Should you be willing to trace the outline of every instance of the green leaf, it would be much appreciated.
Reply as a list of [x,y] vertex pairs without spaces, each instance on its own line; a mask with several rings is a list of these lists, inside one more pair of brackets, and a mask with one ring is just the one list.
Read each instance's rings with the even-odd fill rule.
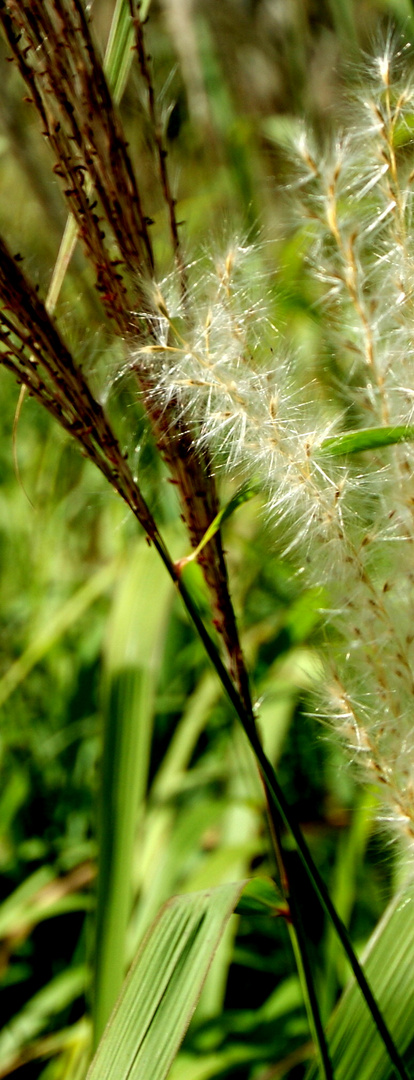
[[320,450],[324,453],[334,456],[371,450],[403,442],[414,440],[414,425],[401,425],[397,426],[388,426],[364,429],[329,437],[323,440]]
[[157,554],[142,541],[137,547],[120,582],[109,624],[106,647],[101,698],[104,722],[104,733],[99,815],[99,849],[94,1007],[94,1022],[96,1045],[119,993],[126,970],[126,931],[132,900],[132,871],[133,851],[139,811],[142,806],[147,787],[156,688],[164,638],[173,586],[166,575],[160,575]]
[[6,1065],[11,1069],[21,1050],[25,1047],[49,1025],[51,1019],[67,1008],[78,998],[83,996],[87,988],[89,980],[89,973],[84,966],[70,968],[56,976],[41,990],[33,996],[20,1012],[10,1020],[8,1024],[0,1032],[0,1058],[2,1075],[6,1075]]
[[[413,1060],[414,1038],[414,968],[412,959],[414,947],[414,884],[412,881],[407,888],[393,900],[373,934],[363,960],[364,968],[385,1019],[400,1053],[405,1055],[410,1051],[409,1065]],[[353,979],[342,997],[328,1026],[328,1037],[334,1070],[335,1080],[390,1080],[395,1074],[386,1050],[358,988]],[[307,1073],[306,1080],[316,1080],[321,1076],[315,1063]]]
[[4,674],[0,680],[0,707],[4,704],[7,699],[25,679],[35,665],[41,661],[58,640],[111,585],[119,572],[119,563],[114,559],[110,564],[104,567],[95,574],[51,617],[46,625],[38,631],[25,650]]
[[279,916],[283,913],[281,909],[284,904],[283,899],[274,882],[268,878],[261,878],[257,877],[248,882],[239,901],[236,909],[236,913],[246,915],[269,915],[275,917]]
[[[123,95],[133,57],[134,29],[132,24],[129,0],[117,0],[113,16],[104,59],[104,69],[114,101],[118,105]],[[147,15],[151,0],[146,0],[140,6],[140,16],[143,20]]]
[[219,530],[224,522],[232,515],[237,508],[257,494],[259,489],[249,484],[245,484],[237,490],[237,491],[225,506],[219,511],[210,524],[197,547],[187,556],[180,560],[175,565],[180,567],[196,559],[207,544]]
[[245,881],[221,886],[216,889],[172,898],[162,909],[144,940],[89,1070],[87,1080],[162,1080],[166,1077],[192,1017],[211,963],[226,926],[240,899]]
[[[232,1014],[231,1032],[224,1028],[227,1037],[220,1040],[219,1049],[209,1053],[209,1047],[203,1049],[202,1039],[195,1032],[196,1052],[183,1048],[177,1056],[167,1080],[214,1080],[218,1077],[236,1076],[233,1070],[238,1066],[242,1075],[246,1075],[247,1066],[254,1067],[254,1075],[262,1076],[268,1074],[263,1064],[268,1060],[272,1061],[271,1076],[278,1080],[287,1075],[289,1067],[293,1065],[292,1057],[299,1063],[310,1058],[307,1023],[303,1008],[302,992],[297,976],[293,975],[279,982],[276,988],[261,1006],[251,1009],[240,1009]],[[292,1029],[297,1049],[289,1052],[288,1047],[292,1045]],[[283,1061],[285,1054],[289,1055],[287,1063]],[[280,1039],[279,1050],[276,1031]]]

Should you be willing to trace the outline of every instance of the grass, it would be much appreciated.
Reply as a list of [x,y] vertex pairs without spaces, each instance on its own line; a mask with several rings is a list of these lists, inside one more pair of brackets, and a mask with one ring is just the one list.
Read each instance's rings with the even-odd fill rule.
[[[279,280],[269,275],[284,214],[284,197],[269,192],[269,169],[279,173],[283,153],[269,137],[286,106],[293,72],[297,73],[296,106],[308,90],[315,110],[330,64],[307,84],[305,56],[313,30],[299,9],[275,105],[270,74],[267,103],[246,105],[241,61],[237,58],[238,88],[219,66],[224,45],[232,57],[233,41],[206,20],[187,24],[193,64],[176,77],[175,114],[157,102],[140,21],[135,24],[138,67],[129,80],[129,6],[117,4],[106,64],[116,101],[120,99],[139,184],[136,189],[102,77],[83,45],[60,100],[48,91],[45,73],[27,76],[28,54],[15,42],[21,73],[28,77],[64,179],[67,205],[82,231],[87,260],[77,251],[70,264],[71,238],[67,232],[49,287],[46,283],[52,255],[38,243],[46,208],[65,227],[54,183],[28,107],[23,120],[16,66],[8,66],[9,105],[2,162],[5,190],[19,190],[28,240],[12,216],[3,222],[11,248],[2,247],[5,360],[33,394],[22,406],[15,440],[20,479],[13,473],[11,445],[16,392],[9,372],[2,371],[4,493],[2,637],[8,650],[0,685],[4,719],[2,727],[2,963],[6,1025],[0,1039],[0,1076],[19,1068],[24,1076],[82,1077],[116,999],[127,967],[164,902],[175,893],[189,895],[195,959],[189,970],[177,960],[175,996],[187,993],[191,968],[200,967],[186,1014],[190,1018],[208,967],[193,894],[201,893],[207,919],[214,916],[214,890],[251,878],[277,877],[281,889],[270,915],[264,895],[240,905],[238,930],[227,900],[219,917],[221,944],[172,1076],[302,1076],[310,1055],[309,1018],[324,1077],[342,1075],[334,1026],[325,1043],[324,1024],[348,974],[342,955],[288,846],[279,814],[292,832],[291,812],[275,779],[276,766],[323,875],[336,891],[335,901],[355,940],[366,939],[395,887],[393,858],[380,863],[373,831],[371,787],[361,809],[349,775],[307,714],[306,692],[322,677],[318,653],[325,636],[326,585],[298,577],[296,559],[259,519],[259,498],[244,500],[232,450],[230,476],[221,473],[219,502],[202,420],[195,412],[200,439],[191,437],[179,389],[163,377],[179,372],[179,355],[198,363],[190,295],[200,307],[204,371],[218,339],[224,352],[242,340],[239,318],[249,292],[248,333],[260,316],[264,281],[272,313],[269,356],[278,325],[288,324],[289,342],[301,348],[299,379],[320,348],[327,349],[315,281],[302,279],[303,261],[295,237],[281,238]],[[408,424],[387,426],[326,437],[320,448],[339,454],[392,444],[409,433]],[[168,38],[155,15],[147,28],[158,86],[172,63]],[[346,28],[350,39],[360,32],[351,4],[332,25],[320,19],[332,58]],[[13,39],[7,16],[35,18],[23,31],[40,41],[46,8],[30,3],[19,13],[2,4],[2,22]],[[271,241],[252,247],[245,280],[232,259],[250,245],[259,213],[268,221]],[[254,747],[266,783],[260,785],[253,756],[212,673],[202,642]],[[107,1063],[103,1041],[91,1070],[117,1069],[117,1024],[126,1022],[121,1010],[110,1035],[114,1064]],[[338,396],[339,359],[333,350],[321,382]],[[290,951],[285,915],[288,903],[308,1019]],[[153,541],[149,549],[107,484],[108,479]],[[411,1037],[400,1025],[401,1003],[386,1017],[405,1051]],[[248,240],[223,245],[220,223],[225,216]],[[260,712],[260,743],[233,602]],[[37,276],[48,311],[57,308],[57,333],[27,280]],[[157,125],[160,114],[169,140],[169,174]],[[241,19],[246,69],[254,35]],[[49,55],[52,85],[59,85],[59,49]],[[96,10],[98,32],[105,38],[109,14],[104,5]],[[169,33],[180,58],[180,31],[172,8]],[[183,167],[177,211],[169,181]],[[91,160],[84,137],[90,110],[94,117]],[[16,129],[22,153],[12,169],[10,152]],[[385,991],[373,959],[373,984],[381,1002]],[[99,222],[91,204],[91,182],[100,196]],[[388,1055],[380,1049],[377,1068],[389,1073]],[[207,259],[204,244],[213,230],[216,249]],[[67,150],[75,142],[80,156],[73,170]],[[392,934],[402,941],[403,927],[397,910]],[[154,937],[157,974],[166,961]],[[87,72],[78,98],[75,71]],[[180,592],[200,638],[177,601]],[[296,116],[288,116],[283,132],[296,130]],[[242,884],[232,887],[233,908],[241,897]],[[187,269],[187,248],[192,244],[197,258]],[[64,5],[68,51],[71,12]],[[40,401],[63,426],[63,432],[39,406]],[[187,220],[184,245],[176,218]],[[308,867],[310,855],[292,824]],[[24,243],[24,266],[12,254]],[[247,494],[258,492],[255,470]],[[83,460],[68,435],[82,443]],[[157,374],[158,352],[168,360]],[[219,526],[229,555],[226,569]],[[263,71],[269,46],[261,43]],[[158,1044],[155,1010],[151,1035]],[[91,903],[97,869],[96,909]],[[37,201],[26,201],[33,184]]]

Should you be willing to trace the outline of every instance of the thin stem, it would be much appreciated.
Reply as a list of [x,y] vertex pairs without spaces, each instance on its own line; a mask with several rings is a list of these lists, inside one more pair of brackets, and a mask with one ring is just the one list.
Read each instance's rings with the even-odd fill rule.
[[295,917],[295,927],[292,922],[289,927],[290,936],[306,1008],[311,1034],[318,1053],[322,1080],[334,1080],[334,1073],[319,1009],[313,977],[306,946],[306,936],[302,931],[301,925],[297,923]]
[[178,230],[178,224],[175,209],[175,201],[173,196],[166,162],[167,152],[162,138],[161,127],[156,110],[154,88],[149,68],[144,39],[143,28],[138,5],[135,12],[134,7],[134,0],[129,0],[131,22],[135,32],[135,48],[137,52],[142,78],[147,88],[148,100],[148,110],[152,135],[155,145],[162,191],[165,205],[168,211],[169,225],[172,247],[180,282],[182,298],[186,307],[188,293],[186,268],[182,254]]
[[366,977],[355,953],[346,928],[338,914],[323,880],[314,862],[302,833],[293,816],[292,811],[279,784],[276,774],[261,744],[254,720],[247,714],[240,697],[228,673],[189,593],[184,583],[178,574],[161,537],[158,533],[152,540],[170,576],[175,584],[206,651],[238,716],[258,762],[263,781],[269,796],[269,803],[277,813],[274,819],[276,831],[279,824],[278,819],[280,815],[293,839],[312,886],[322,906],[333,925],[347,957],[357,982],[391,1060],[401,1080],[410,1080],[404,1065]]
[[293,949],[300,979],[312,1036],[319,1055],[322,1080],[334,1080],[334,1072],[319,1008],[308,947],[308,938],[302,915],[302,905],[300,899],[300,891],[295,884],[294,864],[293,860],[299,858],[298,852],[283,850],[283,861],[288,873],[288,893],[287,897],[291,919],[289,930]]
[[300,890],[292,873],[294,866],[293,858],[299,858],[296,851],[288,850],[283,842],[284,824],[279,814],[276,815],[274,807],[270,802],[267,786],[261,777],[266,797],[267,812],[271,838],[277,861],[281,886],[288,913],[286,921],[300,981],[311,1034],[319,1055],[322,1072],[322,1080],[335,1080],[322,1021],[308,953],[307,938],[304,928],[301,911]]
[[351,965],[354,975],[392,1062],[401,1080],[410,1080],[400,1056],[367,979],[355,953],[346,928],[338,914],[323,880],[315,864],[299,827],[292,816],[291,809],[278,782],[276,775],[262,748],[259,740],[250,740],[264,776],[274,805],[283,818],[295,842],[297,849],[310,880],[323,908],[330,919]]

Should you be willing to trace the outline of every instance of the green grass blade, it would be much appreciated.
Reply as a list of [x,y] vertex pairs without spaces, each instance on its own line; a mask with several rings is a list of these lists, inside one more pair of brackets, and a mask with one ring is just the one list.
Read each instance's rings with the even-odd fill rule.
[[127,80],[133,56],[132,49],[134,42],[134,34],[130,11],[129,0],[117,0],[113,16],[104,59],[104,68],[114,100],[117,104],[121,100]]
[[0,905],[0,938],[4,938],[15,930],[16,926],[24,920],[28,908],[41,889],[49,885],[54,878],[53,867],[45,866],[38,869],[21,883]]
[[200,680],[192,694],[188,697],[185,709],[174,731],[165,754],[155,777],[152,788],[152,795],[158,801],[167,800],[180,790],[185,779],[191,757],[196,745],[197,741],[206,725],[211,711],[220,695],[220,688],[218,682],[209,670]]
[[84,1080],[88,1058],[88,1051],[90,1043],[90,1026],[88,1020],[84,1017],[67,1028],[63,1028],[56,1032],[41,1035],[28,1044],[24,1042],[14,1053],[0,1063],[0,1080],[21,1067],[26,1066],[26,1071],[29,1063],[43,1061],[52,1058],[56,1059],[52,1067],[48,1066],[41,1073],[42,1080]]
[[323,440],[320,450],[333,456],[372,450],[403,442],[414,440],[414,425],[400,425],[398,426],[388,426],[364,429],[353,432],[349,432],[335,436],[331,436]]
[[358,42],[356,15],[356,10],[351,0],[328,0],[328,9],[331,16],[332,22],[339,40],[344,48],[352,49],[356,49]]
[[212,960],[227,923],[240,898],[244,884],[239,882],[222,886],[214,890],[175,897],[166,904],[145,938],[89,1071],[87,1080],[163,1080],[167,1075],[193,1014]]
[[6,1066],[11,1070],[21,1051],[25,1047],[49,1025],[51,1018],[57,1016],[78,998],[83,996],[88,984],[88,973],[85,967],[72,967],[56,976],[26,1004],[22,1010],[0,1031],[0,1064],[2,1075],[6,1075]]
[[176,565],[180,567],[189,562],[196,559],[207,544],[219,530],[224,522],[232,515],[237,508],[258,493],[258,489],[252,485],[246,484],[240,487],[225,506],[221,508],[210,524],[199,544],[192,551],[189,555],[180,560]]
[[164,630],[171,596],[171,583],[160,573],[156,553],[141,542],[129,564],[123,579],[110,622],[105,661],[102,695],[104,722],[104,736],[99,825],[99,857],[94,1002],[94,1032],[96,1046],[122,985],[126,965],[125,938],[131,903],[131,875],[134,841],[139,809],[146,792],[156,684]]
[[294,864],[292,860],[293,852],[289,852],[290,859],[286,863],[286,851],[284,857],[284,864],[288,872],[290,884],[289,905],[281,899],[273,882],[267,879],[253,879],[247,886],[236,911],[257,913],[264,909],[274,916],[291,913],[288,925],[299,978],[306,1007],[309,1025],[314,1043],[318,1050],[324,1080],[333,1079],[333,1071],[319,1009],[307,937],[302,916],[300,896],[300,890],[292,887],[291,871]]
[[24,680],[36,664],[40,662],[57,641],[112,584],[119,571],[119,563],[115,560],[98,572],[83,585],[79,589],[49,620],[46,626],[37,633],[26,649],[21,655],[9,668],[0,680],[0,706],[2,706],[9,696]]
[[[178,891],[184,891],[181,884],[177,885],[180,866],[188,854],[182,835],[182,816],[186,817],[184,808],[177,814],[176,799],[191,779],[194,784],[200,785],[199,771],[193,778],[193,770],[187,768],[199,737],[206,725],[211,711],[220,693],[218,682],[209,671],[201,679],[188,701],[175,729],[151,787],[141,837],[140,865],[135,867],[135,884],[139,898],[128,928],[128,958],[131,962],[145,933],[166,900]],[[205,807],[205,814],[210,823],[217,809],[217,800]],[[204,888],[204,884],[188,888],[189,892]],[[245,872],[234,874],[234,879],[243,878]],[[188,812],[194,825],[193,807]],[[209,885],[222,883],[209,879]],[[192,829],[192,844],[196,843]]]
[[[89,910],[91,897],[75,888],[70,888],[71,882],[70,877],[58,877],[51,866],[42,866],[26,879],[0,904],[0,939],[24,937],[31,927],[44,920],[72,911]],[[88,881],[89,873],[87,873],[84,880],[79,881],[80,886]],[[76,883],[76,871],[72,881]]]
[[[408,1069],[414,1065],[414,968],[412,960],[414,947],[414,885],[412,881],[407,889],[392,902],[374,933],[364,958],[364,966],[387,1024],[392,1030],[400,1050],[406,1057]],[[370,1014],[353,980],[343,995],[328,1027],[329,1040],[336,1080],[390,1080],[394,1074],[388,1055]],[[320,1073],[314,1065],[308,1072],[306,1080],[318,1080]]]

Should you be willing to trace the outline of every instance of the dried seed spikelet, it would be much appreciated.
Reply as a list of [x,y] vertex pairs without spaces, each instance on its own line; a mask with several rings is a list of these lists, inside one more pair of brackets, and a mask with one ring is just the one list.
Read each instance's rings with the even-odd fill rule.
[[[81,0],[28,0],[25,4],[8,0],[0,4],[0,17],[6,36],[40,119],[55,160],[55,172],[62,179],[65,198],[77,222],[86,254],[96,272],[98,290],[107,313],[122,333],[127,332],[131,288],[136,302],[141,295],[141,284],[152,276],[154,261],[147,222],[121,125],[113,104],[101,63],[90,34],[89,26]],[[117,259],[114,252],[114,242],[117,248]]]
[[334,355],[343,378],[339,402],[327,411],[325,395],[317,385],[300,390],[301,369],[277,347],[277,336],[269,315],[264,281],[260,303],[245,286],[241,269],[253,255],[239,244],[214,265],[209,277],[193,288],[197,318],[185,333],[178,303],[162,285],[164,329],[151,349],[137,348],[135,361],[155,373],[160,406],[174,400],[198,444],[207,446],[215,458],[233,472],[241,468],[249,478],[261,477],[284,551],[295,548],[308,580],[322,582],[332,595],[328,619],[336,628],[337,644],[326,645],[335,689],[326,712],[342,730],[351,751],[380,790],[384,816],[412,843],[414,836],[414,768],[411,709],[414,688],[412,626],[414,612],[412,451],[408,443],[343,464],[321,452],[325,436],[336,426],[366,427],[413,423],[413,335],[414,257],[412,235],[412,165],[408,117],[412,115],[413,93],[389,47],[375,65],[376,79],[363,96],[364,123],[356,116],[353,126],[323,155],[304,142],[299,149],[303,165],[299,188],[303,215],[309,223],[309,272],[320,281],[324,307],[325,351]]
[[257,292],[263,291],[259,298],[252,296],[251,285],[258,256],[257,249],[235,243],[191,289],[193,320],[187,325],[173,282],[162,282],[157,344],[138,346],[132,353],[131,363],[150,375],[160,410],[166,409],[172,400],[187,430],[191,431],[196,446],[206,448],[231,472],[243,471],[248,478],[258,477],[269,494],[269,508],[277,514],[279,525],[284,524],[286,548],[290,543],[292,530],[298,540],[298,521],[304,537],[312,520],[315,531],[324,535],[334,516],[340,524],[342,511],[338,503],[338,491],[343,494],[347,481],[347,472],[339,465],[322,466],[315,451],[330,430],[330,423],[314,408],[310,396],[314,387],[305,390],[295,383],[292,361],[282,352],[277,350],[278,336],[269,316],[268,283],[260,277]]
[[[326,340],[343,373],[342,395],[361,427],[412,424],[414,395],[413,344],[414,249],[412,231],[413,158],[410,126],[414,101],[412,81],[404,65],[404,51],[390,38],[372,65],[370,84],[359,92],[350,130],[336,141],[330,153],[318,155],[301,147],[303,166],[300,188],[302,204],[311,225],[310,266],[324,288]],[[330,616],[341,636],[328,647],[331,692],[324,711],[340,728],[353,756],[363,766],[366,778],[377,785],[382,806],[381,815],[414,847],[414,756],[412,714],[414,658],[411,626],[414,612],[413,544],[414,536],[412,479],[414,460],[409,443],[396,446],[378,456],[366,455],[358,461],[363,491],[350,474],[343,507],[342,543],[336,544],[334,597],[336,610]],[[315,563],[322,578],[325,552],[325,582],[330,583],[327,567],[331,549],[327,549]]]

